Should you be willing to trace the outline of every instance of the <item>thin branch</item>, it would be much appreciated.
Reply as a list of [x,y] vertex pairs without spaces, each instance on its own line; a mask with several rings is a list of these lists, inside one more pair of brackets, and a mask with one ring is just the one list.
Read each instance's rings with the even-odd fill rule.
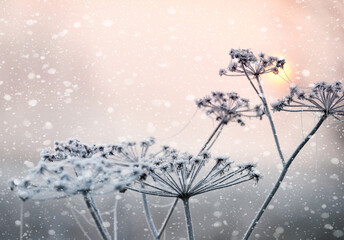
[[317,131],[328,116],[324,114],[315,126],[302,142],[299,145],[288,160],[283,169],[279,177],[272,190],[265,201],[252,222],[247,231],[243,239],[244,240],[248,240],[256,225],[274,196],[279,188],[288,170],[293,161],[301,150],[316,132]]

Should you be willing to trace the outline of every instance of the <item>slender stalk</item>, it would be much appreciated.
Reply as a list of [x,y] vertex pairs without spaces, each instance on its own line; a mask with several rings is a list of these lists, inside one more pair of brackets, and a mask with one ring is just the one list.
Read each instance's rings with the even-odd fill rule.
[[267,103],[263,89],[258,76],[255,76],[261,93],[261,99],[263,103],[265,110],[266,114],[268,117],[273,134],[276,146],[281,159],[283,165],[285,165],[285,162],[284,157],[282,152],[277,134],[273,120],[268,106]]
[[207,146],[210,142],[217,132],[221,127],[224,123],[227,116],[226,115],[214,130],[204,145],[199,153],[203,152],[206,148]]
[[82,225],[78,219],[77,215],[76,215],[75,211],[71,206],[70,208],[72,215],[75,220],[77,224],[81,230],[85,238],[89,239],[87,240],[92,240],[89,236],[86,231],[82,226]]
[[118,238],[118,225],[117,214],[118,202],[119,200],[117,199],[117,195],[115,195],[115,200],[113,212],[113,220],[114,228],[113,230],[114,240],[117,240]]
[[146,220],[153,236],[155,240],[158,240],[158,235],[157,230],[153,221],[149,208],[147,200],[146,194],[142,193],[142,196],[143,204],[145,212]]
[[111,240],[111,237],[106,228],[104,227],[102,218],[101,217],[92,197],[90,193],[86,192],[82,195],[84,196],[84,200],[87,206],[87,207],[91,214],[95,222],[97,227],[100,234],[104,240]]
[[161,238],[163,231],[164,233],[165,227],[166,227],[169,220],[177,204],[179,199],[177,198],[176,198],[167,215],[158,233],[158,236],[157,236],[159,240]]
[[281,159],[283,165],[285,165],[285,162],[283,154],[281,150],[281,149],[276,131],[272,117],[268,107],[264,92],[262,87],[258,76],[256,74],[255,77],[256,78],[259,88],[259,92],[257,89],[253,83],[246,70],[244,65],[242,63],[242,67],[247,78],[254,89],[258,96],[261,100],[263,104],[266,114],[268,117],[273,134],[276,146]]
[[276,193],[282,182],[289,168],[293,161],[301,150],[316,132],[320,127],[322,124],[326,119],[328,115],[324,114],[315,126],[302,142],[299,145],[288,160],[286,164],[285,164],[281,173],[279,177],[272,190],[260,209],[244,236],[243,240],[248,240],[255,227],[269,204]]
[[194,240],[194,235],[192,226],[192,222],[190,209],[189,204],[189,198],[184,198],[182,199],[183,201],[185,213],[185,216],[187,225],[188,239],[189,240]]
[[24,212],[23,214],[24,208],[24,203],[22,200],[20,207],[20,240],[24,239],[23,238],[23,232],[24,222],[23,224],[24,218],[23,219]]

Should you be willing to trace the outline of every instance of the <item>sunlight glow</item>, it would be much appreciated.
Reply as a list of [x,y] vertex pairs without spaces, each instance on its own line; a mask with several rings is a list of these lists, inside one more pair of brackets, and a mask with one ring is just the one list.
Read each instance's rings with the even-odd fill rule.
[[286,59],[286,63],[283,70],[280,70],[278,74],[270,73],[266,75],[266,81],[268,84],[270,86],[275,89],[279,90],[283,90],[288,89],[291,83],[295,83],[296,80],[295,80],[293,72],[291,67],[291,63],[289,59],[287,59],[283,56],[277,54],[272,56],[279,56],[279,58],[283,58]]

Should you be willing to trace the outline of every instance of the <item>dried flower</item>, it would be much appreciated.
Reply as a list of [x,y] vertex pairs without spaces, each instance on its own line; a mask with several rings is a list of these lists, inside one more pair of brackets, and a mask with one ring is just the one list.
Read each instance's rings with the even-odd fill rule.
[[[145,161],[153,163],[151,167],[149,175],[153,181],[147,181],[150,179],[138,180],[137,182],[144,185],[145,189],[139,189],[132,187],[128,187],[132,190],[148,194],[167,197],[188,198],[193,196],[211,191],[228,187],[252,180],[258,181],[261,177],[259,173],[255,169],[255,165],[250,163],[233,166],[233,162],[230,162],[228,157],[223,157],[211,158],[209,152],[204,152],[197,156],[193,156],[189,153],[174,151],[175,152],[164,157],[151,157]],[[198,176],[201,171],[207,163],[212,164],[211,169],[206,172],[203,177]]]
[[18,195],[23,201],[28,200],[43,200],[64,198],[72,195],[90,193],[94,195],[107,193],[123,189],[134,180],[144,175],[149,166],[145,164],[128,164],[124,167],[121,167],[112,160],[106,157],[112,150],[114,146],[94,145],[90,146],[81,143],[77,140],[70,140],[66,142],[56,142],[55,150],[47,149],[42,151],[40,161],[23,180],[15,179],[10,181],[10,186],[12,190],[16,191]]
[[277,57],[267,56],[263,53],[259,53],[257,57],[256,57],[251,50],[247,49],[232,49],[229,53],[231,57],[231,61],[226,69],[220,69],[220,76],[224,75],[229,76],[234,76],[230,73],[236,73],[235,77],[236,76],[241,75],[245,75],[245,70],[248,75],[253,75],[257,76],[263,74],[273,72],[271,73],[277,74],[279,73],[279,69],[284,67],[285,61],[284,59],[278,59]]
[[329,84],[325,82],[320,82],[316,83],[313,87],[306,89],[305,91],[301,90],[296,86],[292,86],[290,89],[290,94],[283,99],[280,100],[275,103],[271,104],[273,111],[301,112],[299,111],[308,112],[318,112],[323,113],[327,115],[338,116],[344,116],[344,90],[342,86],[341,82],[337,81],[332,84]]
[[240,98],[238,94],[234,92],[227,93],[219,92],[212,92],[212,97],[205,97],[201,99],[196,100],[196,105],[205,111],[207,115],[213,115],[217,121],[223,120],[225,124],[231,121],[235,121],[242,125],[245,125],[241,117],[257,117],[262,118],[264,112],[261,105],[257,105],[252,108],[249,105],[249,100],[244,98]]

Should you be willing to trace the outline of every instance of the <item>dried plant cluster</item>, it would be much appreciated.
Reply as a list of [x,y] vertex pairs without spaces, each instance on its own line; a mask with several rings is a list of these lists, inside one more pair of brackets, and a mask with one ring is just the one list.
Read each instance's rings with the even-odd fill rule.
[[[232,122],[245,126],[244,118],[257,118],[261,120],[265,115],[268,119],[283,168],[274,186],[249,227],[243,239],[248,239],[274,196],[288,171],[290,166],[304,146],[320,127],[327,117],[332,116],[337,119],[343,115],[344,109],[344,92],[341,82],[330,84],[323,82],[317,83],[310,87],[304,88],[292,85],[288,96],[270,105],[273,112],[313,112],[321,115],[318,122],[305,138],[300,143],[289,158],[285,159],[266,97],[261,82],[261,75],[269,73],[278,74],[284,68],[285,60],[259,53],[256,57],[249,49],[232,49],[229,54],[231,59],[228,67],[219,71],[220,76],[245,76],[262,103],[251,107],[248,99],[242,98],[235,92],[213,92],[208,96],[196,100],[196,106],[204,111],[210,117],[219,122],[197,155],[179,151],[168,146],[162,146],[157,152],[151,149],[155,143],[155,138],[150,138],[141,142],[124,142],[119,144],[99,145],[86,145],[77,140],[70,140],[66,142],[57,142],[54,149],[46,149],[42,151],[40,160],[27,176],[22,179],[14,179],[10,181],[10,186],[22,201],[33,200],[42,200],[66,198],[78,194],[82,195],[102,238],[108,240],[112,238],[104,224],[93,197],[102,194],[109,194],[120,191],[125,194],[127,190],[141,193],[146,219],[151,231],[153,239],[160,239],[179,199],[183,202],[188,236],[189,240],[194,239],[189,199],[194,196],[244,183],[250,181],[257,183],[262,176],[256,169],[256,163],[247,163],[235,164],[226,157],[212,157],[210,151],[225,126]],[[156,228],[150,212],[146,195],[173,198],[174,202],[167,214],[159,230]],[[114,240],[118,235],[114,234]]]

